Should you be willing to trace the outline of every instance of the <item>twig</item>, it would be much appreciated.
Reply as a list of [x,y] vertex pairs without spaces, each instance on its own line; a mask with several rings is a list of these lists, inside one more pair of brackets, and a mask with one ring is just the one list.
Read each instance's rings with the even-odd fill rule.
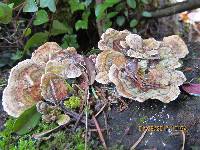
[[24,6],[25,2],[23,2],[20,6],[19,4],[20,8],[15,18],[15,23],[17,21],[22,10]]
[[[24,34],[27,30],[31,25],[36,15],[36,13],[34,13],[29,22],[27,26],[26,25],[26,30],[24,32]],[[23,33],[21,37],[20,37],[18,41],[20,42],[20,44],[24,45],[21,43],[25,35],[24,35]]]
[[0,46],[0,47],[5,48],[17,48],[19,46],[14,46],[10,45],[6,46],[7,45],[3,46]]
[[[63,102],[59,104],[60,107],[63,112],[68,115],[76,119],[77,121],[80,117],[80,115],[75,112],[72,111],[66,108],[63,104]],[[80,121],[85,124],[86,122],[86,118],[84,117],[82,117]],[[90,126],[94,126],[93,122],[90,120],[88,120],[88,125]]]
[[94,115],[93,114],[92,118],[94,122],[98,132],[100,139],[105,150],[107,150],[108,149],[105,142],[104,138],[99,125]]
[[98,113],[97,111],[97,115],[96,113],[95,116],[96,118],[104,109],[106,105],[106,102],[101,108]]
[[104,120],[106,131],[108,138],[109,140],[110,137],[108,129],[107,116],[105,112],[106,111],[103,111],[104,119]]
[[184,131],[181,131],[182,135],[183,141],[182,145],[181,150],[184,150],[185,142],[185,135]]
[[[98,130],[96,129],[89,129],[89,132],[98,132]],[[100,129],[102,132],[106,130],[104,129]]]
[[82,111],[74,126],[73,131],[75,131],[78,125],[78,124],[83,116],[84,111]]
[[119,141],[120,144],[124,138],[128,133],[130,130],[130,126],[126,128],[123,135],[122,136]]
[[71,123],[70,121],[66,123],[66,124],[58,126],[50,130],[45,131],[37,134],[33,134],[32,137],[35,139],[39,140],[48,135],[54,132],[56,132],[61,128],[62,128]]
[[19,5],[13,8],[13,10],[16,10],[20,7],[26,3],[24,2]]
[[84,97],[85,101],[85,105],[86,107],[85,114],[86,118],[85,116],[86,120],[85,126],[86,130],[85,141],[85,150],[87,150],[87,146],[88,136],[87,137],[88,133],[88,109],[87,111],[88,107],[89,91],[89,87],[88,86],[85,90],[85,96],[84,94],[85,98]]
[[130,150],[134,150],[144,137],[147,131],[148,130],[145,130],[140,137],[130,149]]
[[12,42],[7,39],[3,37],[0,38],[0,39],[4,40],[8,43],[11,44],[15,44],[17,42]]
[[148,12],[152,15],[151,16],[147,16],[145,17],[152,18],[156,18],[168,16],[179,13],[189,10],[192,10],[200,7],[200,0],[189,0],[187,1],[176,3],[167,7],[162,9],[158,9],[154,11],[152,11]]

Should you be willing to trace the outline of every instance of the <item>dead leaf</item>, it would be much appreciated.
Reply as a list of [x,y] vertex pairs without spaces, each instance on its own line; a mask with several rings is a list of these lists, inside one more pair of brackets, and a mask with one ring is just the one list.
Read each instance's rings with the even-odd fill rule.
[[86,66],[87,71],[89,80],[89,85],[92,85],[94,83],[96,75],[95,69],[95,65],[93,61],[89,58],[84,57],[84,59]]
[[181,86],[184,91],[189,94],[195,96],[200,96],[200,84],[187,83],[189,84],[184,84]]

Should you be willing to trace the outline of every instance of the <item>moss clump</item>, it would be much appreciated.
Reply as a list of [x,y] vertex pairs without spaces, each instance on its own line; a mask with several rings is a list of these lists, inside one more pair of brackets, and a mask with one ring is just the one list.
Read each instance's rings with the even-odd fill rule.
[[39,147],[40,149],[41,150],[52,149],[61,150],[65,149],[72,150],[83,150],[84,148],[84,138],[80,135],[82,135],[82,131],[81,131],[74,133],[65,133],[64,131],[60,131],[56,133],[55,133],[51,139],[47,141],[42,142]]
[[9,118],[5,124],[4,128],[5,129],[0,132],[0,148],[3,150],[24,150],[28,149],[30,150],[34,150],[36,149],[35,145],[36,141],[31,139],[31,136],[27,135],[21,136],[22,137],[16,136],[15,136],[11,133],[13,133],[13,126],[15,122],[15,120],[14,118],[10,118],[10,120]]
[[68,99],[70,100],[65,101],[64,104],[67,108],[74,109],[81,107],[80,106],[80,98],[75,96],[72,96]]
[[[13,126],[15,122],[16,119],[12,118],[9,118],[5,124],[4,131],[3,129],[0,133],[0,150],[39,150],[37,149],[44,150],[52,149],[61,150],[66,149],[71,150],[75,150],[73,149],[79,150],[83,150],[85,145],[83,134],[83,130],[80,130],[74,133],[70,133],[63,130],[61,130],[57,132],[50,135],[50,139],[43,141],[34,140],[32,137],[33,134],[38,133],[52,129],[58,126],[57,125],[56,123],[49,123],[49,124],[42,121],[40,121],[40,122],[33,131],[29,132],[29,134],[22,135],[20,136],[13,134]],[[88,142],[88,150],[91,150],[91,146]]]

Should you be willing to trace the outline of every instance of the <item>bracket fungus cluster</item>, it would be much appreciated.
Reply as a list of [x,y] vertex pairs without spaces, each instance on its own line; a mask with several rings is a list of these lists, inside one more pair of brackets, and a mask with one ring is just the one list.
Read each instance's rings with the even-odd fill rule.
[[11,70],[7,86],[3,92],[2,104],[4,109],[8,114],[12,116],[17,117],[25,110],[32,106],[41,100],[45,99],[44,100],[52,102],[59,101],[64,99],[70,95],[70,90],[66,83],[65,79],[71,78],[75,78],[81,76],[81,67],[82,69],[81,63],[83,63],[83,57],[77,53],[75,49],[71,47],[63,50],[57,43],[53,42],[48,42],[38,48],[32,55],[31,59],[24,60],[14,67]]
[[146,39],[142,39],[138,34],[133,34],[126,30],[122,31],[118,31],[110,28],[102,35],[101,39],[98,44],[99,49],[103,51],[96,57],[96,68],[97,70],[96,81],[103,84],[113,83],[116,87],[116,89],[120,96],[142,102],[149,99],[157,99],[165,103],[169,103],[171,101],[176,99],[180,93],[179,87],[186,79],[184,75],[181,71],[176,70],[176,68],[180,67],[179,59],[184,57],[188,54],[188,50],[186,45],[182,39],[178,36],[174,35],[166,37],[161,41],[157,41],[152,38]]
[[[99,49],[102,51],[98,56],[92,56],[87,58],[77,53],[75,48],[70,47],[66,49],[62,49],[59,45],[54,42],[48,42],[41,46],[33,52],[31,59],[24,60],[12,69],[9,77],[8,84],[3,93],[3,106],[5,111],[11,116],[18,117],[22,112],[38,102],[43,100],[55,103],[69,97],[71,93],[70,89],[67,85],[66,81],[70,78],[84,77],[86,71],[90,79],[90,85],[94,83],[94,79],[101,84],[107,84],[111,83],[115,85],[116,89],[120,96],[142,102],[149,99],[157,99],[165,103],[169,103],[171,101],[176,99],[180,92],[179,87],[186,79],[184,75],[181,71],[175,70],[181,66],[179,59],[185,57],[188,53],[187,47],[181,38],[176,35],[166,37],[161,41],[157,41],[153,38],[143,39],[137,34],[133,34],[127,30],[119,31],[112,29],[108,29],[102,36],[98,44]],[[95,62],[95,66],[90,65],[89,59]]]

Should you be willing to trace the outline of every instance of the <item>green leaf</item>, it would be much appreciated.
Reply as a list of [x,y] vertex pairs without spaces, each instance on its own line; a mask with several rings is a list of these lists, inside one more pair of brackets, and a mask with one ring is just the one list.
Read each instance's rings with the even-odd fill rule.
[[33,23],[35,25],[40,25],[45,23],[49,21],[47,12],[44,10],[40,10],[36,13],[36,17]]
[[119,13],[117,12],[111,12],[109,13],[105,16],[109,19],[110,19],[114,17]]
[[38,11],[38,9],[37,4],[35,0],[26,0],[25,2],[25,6],[23,8],[23,12],[34,12]]
[[134,0],[127,0],[127,3],[130,8],[135,9],[136,7],[136,1]]
[[103,30],[104,32],[109,28],[112,26],[112,21],[107,21],[103,26]]
[[17,52],[12,55],[11,59],[15,61],[18,60],[19,60],[23,57],[24,53],[23,51],[17,50]]
[[133,27],[132,32],[136,34],[137,33],[137,29],[135,27],[134,29]]
[[19,6],[21,4],[26,0],[9,0],[9,3],[14,3],[14,6],[13,7]]
[[11,8],[7,5],[1,2],[0,3],[0,23],[7,24],[11,21],[12,17],[12,8]]
[[75,28],[78,32],[79,29],[88,29],[88,18],[90,14],[89,10],[88,12],[83,12],[82,16],[82,20],[78,20],[75,24]]
[[96,20],[97,19],[98,20],[102,19],[105,14],[104,11],[108,8],[103,4],[98,4],[95,9]]
[[90,16],[91,12],[89,11],[85,11],[84,13],[83,11],[82,18],[83,20],[88,21],[88,17]]
[[27,50],[32,47],[35,47],[40,45],[48,40],[48,32],[39,32],[37,33],[36,33],[29,39],[25,45],[24,49]]
[[31,32],[31,28],[27,28],[23,31],[23,35],[26,36],[30,35],[32,31]]
[[95,9],[96,20],[97,19],[98,20],[102,19],[105,15],[105,12],[108,8],[112,7],[120,1],[118,0],[106,0],[102,3],[97,5]]
[[83,20],[78,20],[75,24],[75,28],[78,32],[79,29],[87,29],[88,27],[88,22],[87,22]]
[[84,3],[87,8],[92,2],[92,0],[85,0],[85,2]]
[[85,6],[85,4],[84,3],[79,1],[80,0],[69,0],[69,3],[72,14],[73,13],[79,10],[84,10]]
[[37,111],[35,104],[34,106],[33,106],[22,113],[17,119],[14,125],[13,130],[15,132],[19,135],[21,135],[25,134],[29,132],[39,123],[41,116],[42,115],[38,112]]
[[129,13],[128,11],[129,10],[125,10],[124,13],[124,14],[127,18]]
[[143,4],[149,4],[151,2],[148,0],[141,0]]
[[0,68],[3,67],[7,65],[12,65],[11,56],[12,58],[12,53],[11,53],[7,51],[3,52],[2,52],[0,56]]
[[126,3],[123,2],[118,4],[115,6],[115,11],[119,12],[123,10],[124,10],[125,6],[126,8]]
[[52,26],[51,31],[51,35],[55,36],[56,35],[67,33],[71,33],[72,32],[72,28],[68,26],[68,25],[61,22],[57,20],[54,20]]
[[137,26],[138,22],[138,20],[134,19],[133,18],[130,22],[130,27],[133,28],[136,26]]
[[14,3],[10,3],[10,4],[7,5],[12,9],[14,7]]
[[75,34],[70,35],[66,34],[63,39],[63,44],[61,46],[62,48],[73,47],[78,48],[79,46],[77,40],[77,35]]
[[147,17],[152,17],[152,14],[151,13],[147,11],[143,11],[142,14],[142,16]]
[[118,26],[122,26],[125,22],[125,17],[123,16],[118,16],[116,20],[116,22]]
[[69,116],[65,114],[62,114],[58,116],[58,120],[55,122],[59,124],[57,125],[63,125],[67,124],[70,120],[70,117]]
[[40,7],[43,8],[48,7],[51,12],[55,12],[56,10],[56,5],[55,0],[40,0]]

